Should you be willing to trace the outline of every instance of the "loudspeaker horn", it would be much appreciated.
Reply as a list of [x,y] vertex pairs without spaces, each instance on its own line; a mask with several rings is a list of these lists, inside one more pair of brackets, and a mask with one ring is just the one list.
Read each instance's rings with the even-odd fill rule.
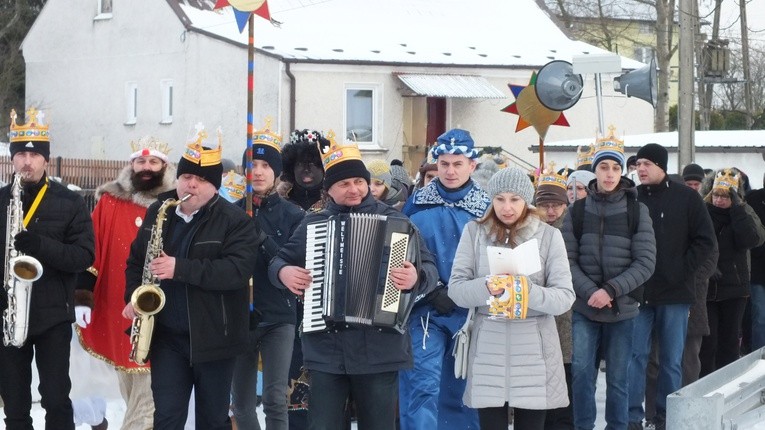
[[657,99],[657,75],[655,59],[652,58],[650,64],[644,67],[632,71],[615,78],[613,82],[614,90],[629,97],[636,97],[648,102],[654,107],[656,107]]
[[543,66],[538,72],[535,85],[535,91],[538,99],[546,108],[556,111],[562,111],[571,107],[576,104],[581,96],[583,88],[583,80],[581,76],[573,73],[573,67],[571,63],[560,60],[554,60]]

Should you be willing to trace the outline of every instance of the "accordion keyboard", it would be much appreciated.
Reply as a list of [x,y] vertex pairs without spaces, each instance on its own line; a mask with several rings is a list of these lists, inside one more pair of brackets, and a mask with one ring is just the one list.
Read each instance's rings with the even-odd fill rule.
[[326,239],[328,235],[328,224],[324,223],[317,223],[307,225],[307,237],[312,238],[306,242],[306,269],[311,272],[312,280],[310,287],[304,291],[304,309],[302,323],[303,332],[311,332],[325,330],[327,327],[322,315],[322,294],[325,272],[325,255]]

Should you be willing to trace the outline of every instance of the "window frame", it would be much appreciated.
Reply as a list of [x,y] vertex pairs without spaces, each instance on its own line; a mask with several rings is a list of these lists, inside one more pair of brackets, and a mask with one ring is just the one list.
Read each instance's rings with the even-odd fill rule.
[[[96,0],[97,4],[97,8],[96,9],[97,13],[93,20],[107,20],[113,18],[113,0]],[[104,10],[105,2],[109,1],[108,2],[109,8],[108,12]]]
[[174,100],[174,83],[173,79],[162,79],[160,82],[161,108],[161,117],[160,124],[172,124],[173,120]]
[[134,125],[137,123],[138,111],[138,101],[139,89],[137,81],[127,81],[125,84],[125,98],[126,118],[125,125]]
[[[346,83],[343,87],[343,115],[342,140],[345,144],[356,143],[360,150],[378,150],[382,148],[382,142],[379,137],[383,126],[383,117],[382,112],[383,108],[382,97],[383,84],[379,83]],[[349,93],[352,91],[372,91],[371,111],[371,118],[372,122],[371,127],[371,141],[361,141],[355,142],[347,138],[347,133],[349,126],[348,110],[349,106]]]

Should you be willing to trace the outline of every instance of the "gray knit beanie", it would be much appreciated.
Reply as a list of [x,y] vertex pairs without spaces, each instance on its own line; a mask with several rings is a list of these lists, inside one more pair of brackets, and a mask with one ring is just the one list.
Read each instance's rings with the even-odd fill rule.
[[487,192],[492,199],[497,195],[501,193],[508,192],[519,195],[525,201],[528,206],[532,205],[534,194],[534,187],[528,175],[521,169],[514,167],[508,167],[499,171],[492,176],[487,185]]

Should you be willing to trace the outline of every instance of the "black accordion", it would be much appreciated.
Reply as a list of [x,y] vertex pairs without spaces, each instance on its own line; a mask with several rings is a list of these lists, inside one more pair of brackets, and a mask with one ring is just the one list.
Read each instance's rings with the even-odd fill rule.
[[390,268],[401,267],[405,260],[414,262],[418,255],[417,242],[413,241],[414,229],[406,219],[374,214],[339,214],[322,221],[309,223],[307,227],[306,254],[306,269],[310,270],[313,279],[310,287],[305,291],[302,330],[307,333],[330,329],[337,324],[351,324],[391,329],[403,334],[412,304],[411,295],[397,290],[390,278]]

